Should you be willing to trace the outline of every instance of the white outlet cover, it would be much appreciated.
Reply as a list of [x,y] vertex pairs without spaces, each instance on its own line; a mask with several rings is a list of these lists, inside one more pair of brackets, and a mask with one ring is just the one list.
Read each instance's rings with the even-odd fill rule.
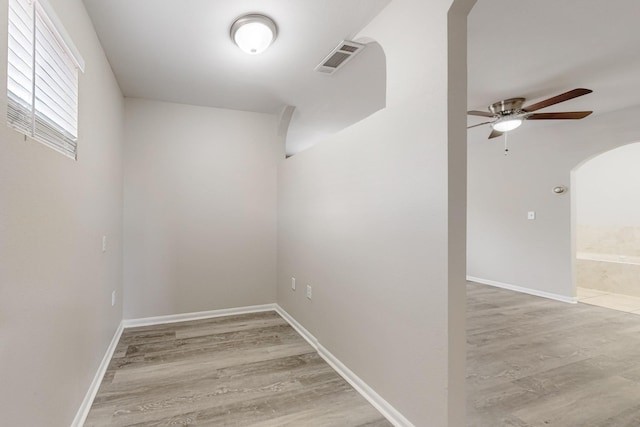
[[296,281],[295,277],[292,277],[291,280],[291,289],[295,291],[296,289]]
[[527,218],[530,220],[534,220],[536,219],[536,215],[535,211],[529,211],[528,214]]
[[106,252],[107,248],[107,237],[108,236],[104,235],[102,237],[102,252]]
[[112,293],[111,304],[113,306],[115,306],[116,300],[116,292],[115,289]]
[[306,295],[308,299],[312,299],[312,287],[309,285],[307,285],[307,290]]

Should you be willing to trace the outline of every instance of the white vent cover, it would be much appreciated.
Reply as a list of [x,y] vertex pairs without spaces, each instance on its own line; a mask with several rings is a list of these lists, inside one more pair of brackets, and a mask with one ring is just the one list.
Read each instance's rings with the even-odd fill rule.
[[365,45],[351,41],[341,41],[333,51],[328,55],[327,55],[315,69],[315,71],[326,74],[332,74],[347,63],[350,60],[365,47]]

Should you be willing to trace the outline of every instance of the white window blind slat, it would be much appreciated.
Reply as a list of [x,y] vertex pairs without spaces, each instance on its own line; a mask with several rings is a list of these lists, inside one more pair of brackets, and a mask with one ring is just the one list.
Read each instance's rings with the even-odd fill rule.
[[18,84],[24,87],[30,87],[33,73],[32,69],[25,64],[18,60],[13,60],[12,55],[9,54],[8,73],[8,79],[13,81]]
[[[60,148],[68,146],[75,148],[75,142],[77,135],[77,124],[73,118],[77,116],[77,99],[73,87],[77,88],[77,79],[71,80],[70,73],[65,73],[65,69],[75,69],[75,64],[68,58],[68,54],[57,38],[57,33],[51,28],[43,10],[36,3],[36,64],[35,77],[36,99],[35,109],[36,117],[34,133]],[[66,100],[65,93],[71,94]],[[60,134],[55,134],[56,128]],[[72,118],[67,120],[67,116]]]
[[31,44],[30,40],[32,39],[30,31],[30,25],[22,21],[22,18],[18,16],[14,13],[10,13],[8,18],[13,20],[9,24],[9,34],[11,34],[11,38],[15,38],[20,45],[24,46],[28,46]]
[[36,86],[45,85],[48,87],[41,89],[47,93],[54,92],[60,97],[60,100],[66,108],[73,108],[76,102],[76,98],[74,95],[74,91],[69,90],[69,84],[62,81],[58,74],[47,64],[43,64],[38,56],[36,75],[37,77],[36,82]]
[[64,49],[65,53],[73,62],[76,68],[83,72],[85,68],[85,62],[72,40],[52,8],[48,0],[34,0],[41,11],[41,16],[47,21],[47,25],[55,35],[55,39],[59,40],[60,46]]
[[69,156],[69,152],[75,152],[77,147],[75,141],[67,135],[60,133],[56,126],[52,126],[44,120],[36,116],[36,125],[34,137],[39,138],[46,139],[47,143],[46,145],[62,154]]
[[[50,64],[58,64],[54,67],[61,73],[61,76],[67,76],[70,80],[75,74],[73,71],[76,67],[72,59],[65,53],[65,49],[52,31],[46,27],[46,21],[39,19],[39,22],[36,28],[37,31],[36,36],[39,43],[42,43],[43,49],[37,50],[37,53],[43,56]],[[53,55],[54,51],[55,52],[60,54]]]
[[26,106],[30,106],[30,102],[25,101],[31,99],[31,91],[27,88],[23,86],[16,82],[10,81],[8,85],[10,89],[13,96],[12,97],[22,101],[22,105],[27,104]]
[[37,58],[36,62],[41,71],[49,76],[52,82],[59,87],[61,91],[65,92],[67,97],[72,98],[74,92],[73,88],[75,87],[74,83],[76,79],[76,74],[68,74],[59,69],[62,67],[71,67],[71,64],[64,64],[62,65],[50,58],[50,55],[37,53]]
[[33,15],[32,6],[30,3],[15,3],[9,6],[9,25],[18,26],[25,35],[31,32],[29,30],[32,26],[32,19]]
[[33,49],[34,39],[33,26],[34,8],[23,2],[10,0],[9,4],[8,71],[7,91],[8,99],[8,125],[21,132],[30,135],[33,128],[33,110],[32,106],[33,90]]
[[[26,58],[24,56],[20,56],[20,54],[16,54],[16,50],[20,49],[20,47],[15,48],[9,45],[9,66],[15,69],[15,71],[21,74],[23,79],[30,79],[32,75],[32,63],[26,62]],[[20,77],[20,76],[11,75],[10,77],[15,78]]]
[[[37,80],[36,78],[36,95],[44,94],[55,100],[65,112],[72,113],[78,100],[68,88],[68,85],[61,82],[55,71],[50,69],[50,67],[41,65],[39,61],[36,71]],[[55,93],[55,97],[51,96]]]
[[46,95],[44,96],[36,96],[36,114],[44,117],[48,117],[52,122],[56,124],[72,136],[75,136],[75,120],[67,114],[58,112],[61,111],[56,108],[56,102]]
[[25,105],[11,98],[8,98],[8,121],[10,126],[18,131],[27,135],[31,134],[33,128],[32,121],[32,109],[30,105],[25,106]]
[[70,157],[75,159],[77,150],[78,102],[78,67],[83,67],[84,63],[74,46],[68,44],[70,39],[62,27],[46,0],[9,0],[8,77],[7,82],[8,104],[8,124],[21,132]]

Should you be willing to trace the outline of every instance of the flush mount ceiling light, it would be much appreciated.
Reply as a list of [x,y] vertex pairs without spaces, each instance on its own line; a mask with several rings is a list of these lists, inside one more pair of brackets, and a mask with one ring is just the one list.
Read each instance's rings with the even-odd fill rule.
[[496,131],[501,132],[507,132],[515,129],[519,127],[522,123],[522,118],[514,117],[505,117],[504,119],[500,119],[497,121],[491,124],[492,128]]
[[277,28],[275,22],[267,16],[256,14],[249,14],[238,19],[231,25],[231,38],[241,50],[248,54],[254,55],[261,53],[267,49],[275,39],[277,35]]

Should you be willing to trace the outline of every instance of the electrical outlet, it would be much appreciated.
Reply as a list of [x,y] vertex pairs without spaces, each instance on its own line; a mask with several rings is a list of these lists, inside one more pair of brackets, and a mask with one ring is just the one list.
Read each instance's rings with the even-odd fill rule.
[[102,252],[106,252],[107,248],[107,237],[108,236],[104,235],[102,237]]
[[312,299],[312,289],[311,285],[307,285],[306,295],[308,299]]
[[112,291],[111,298],[111,305],[114,306],[115,306],[116,300],[116,291],[114,291],[116,290]]
[[295,277],[292,277],[291,280],[291,289],[295,291],[296,289],[296,281]]

